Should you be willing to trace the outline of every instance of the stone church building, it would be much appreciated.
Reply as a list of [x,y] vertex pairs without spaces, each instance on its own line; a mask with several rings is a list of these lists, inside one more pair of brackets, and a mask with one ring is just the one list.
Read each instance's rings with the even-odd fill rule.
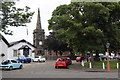
[[[43,55],[48,59],[56,59],[60,56],[56,55],[57,54],[53,51],[51,51],[49,52],[48,50],[44,50],[44,45],[45,41],[44,43],[45,39],[45,33],[43,28],[42,30],[41,22],[40,11],[38,8],[38,12],[37,19],[36,28],[33,32],[33,45],[36,47],[35,52],[36,55]],[[65,54],[66,54],[66,53],[65,52]]]
[[43,28],[42,30],[41,22],[40,11],[38,7],[38,12],[37,19],[36,28],[33,32],[33,45],[37,47],[36,48],[35,52],[36,54],[40,54],[43,55],[44,53],[44,49],[43,49],[45,37],[45,33]]

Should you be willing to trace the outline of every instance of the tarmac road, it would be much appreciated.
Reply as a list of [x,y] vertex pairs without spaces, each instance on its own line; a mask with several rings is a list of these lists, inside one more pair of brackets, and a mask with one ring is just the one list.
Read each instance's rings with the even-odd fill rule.
[[2,78],[118,78],[118,73],[117,71],[107,72],[86,72],[85,70],[81,68],[80,63],[78,62],[73,61],[73,64],[69,66],[69,69],[62,68],[56,69],[54,67],[55,62],[54,60],[50,60],[48,61],[47,61],[43,63],[36,62],[30,63],[25,63],[23,69],[18,69],[10,71],[2,71]]

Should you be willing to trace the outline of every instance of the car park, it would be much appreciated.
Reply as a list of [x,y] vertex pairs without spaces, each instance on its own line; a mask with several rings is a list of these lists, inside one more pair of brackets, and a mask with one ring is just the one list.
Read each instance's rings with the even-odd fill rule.
[[12,70],[17,68],[22,69],[23,66],[22,63],[21,63],[18,61],[13,59],[9,59],[7,60],[3,60],[0,65],[0,69],[4,70],[2,69],[6,70],[4,69],[8,70]]
[[68,68],[68,66],[67,62],[65,58],[59,58],[56,60],[55,67],[56,68],[63,67]]
[[80,56],[76,57],[76,62],[80,62],[85,59],[84,58],[83,56]]
[[46,60],[47,59],[43,56],[35,56],[35,58],[33,58],[33,62],[45,62]]

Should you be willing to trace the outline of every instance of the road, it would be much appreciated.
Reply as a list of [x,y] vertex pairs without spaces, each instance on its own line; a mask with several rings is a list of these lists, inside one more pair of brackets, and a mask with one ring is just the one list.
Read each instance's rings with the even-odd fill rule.
[[69,66],[69,69],[62,68],[56,69],[54,67],[55,61],[53,60],[49,61],[51,60],[47,61],[43,63],[34,62],[32,63],[25,63],[23,69],[18,69],[10,71],[2,71],[2,77],[5,78],[118,78],[118,72],[115,71],[111,72],[87,72],[83,69],[80,67],[80,63],[78,62],[73,61],[73,64]]

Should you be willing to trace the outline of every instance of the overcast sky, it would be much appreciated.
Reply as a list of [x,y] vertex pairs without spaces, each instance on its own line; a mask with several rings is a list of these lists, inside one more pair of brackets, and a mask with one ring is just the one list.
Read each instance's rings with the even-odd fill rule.
[[[35,12],[32,19],[32,22],[28,24],[27,23],[27,27],[26,29],[26,27],[17,27],[19,28],[12,27],[9,29],[13,31],[13,35],[12,36],[8,35],[4,35],[3,33],[4,36],[7,40],[9,42],[20,41],[18,40],[24,39],[33,44],[33,31],[36,27],[37,17],[37,12],[39,7],[40,9],[41,23],[42,27],[45,31],[45,35],[49,35],[48,26],[48,21],[51,17],[53,10],[55,10],[57,6],[65,4],[69,4],[71,0],[19,0],[16,4],[17,6],[22,8],[26,6],[28,6],[32,9],[30,10]],[[28,35],[27,34],[27,29],[28,28]]]

